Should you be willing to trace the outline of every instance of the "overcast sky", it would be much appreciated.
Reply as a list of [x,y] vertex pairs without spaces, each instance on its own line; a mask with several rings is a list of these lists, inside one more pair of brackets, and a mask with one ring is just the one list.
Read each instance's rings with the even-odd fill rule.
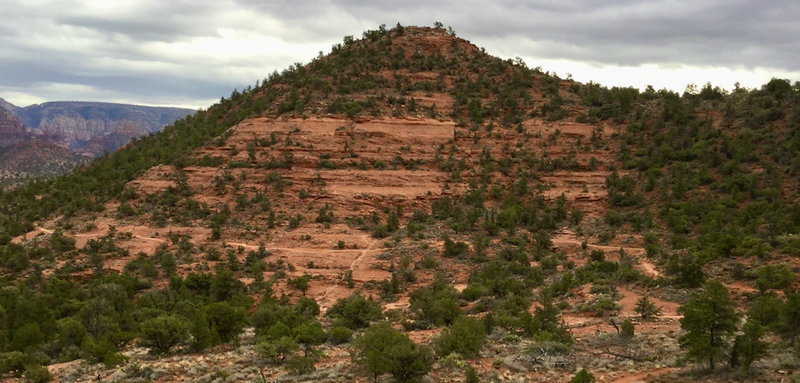
[[682,92],[687,83],[703,84],[707,82],[730,89],[736,81],[749,88],[757,87],[774,77],[800,81],[800,2],[793,0],[746,1],[740,0],[676,0],[646,1],[608,0],[510,1],[350,0],[313,2],[281,0],[0,0],[0,97],[19,106],[58,100],[102,101],[204,108],[223,97],[291,64],[305,63],[349,35],[360,37],[365,29],[377,29],[379,24],[426,25],[438,20],[492,55],[503,58],[521,57],[527,64],[584,82],[593,81],[609,86],[664,87]]

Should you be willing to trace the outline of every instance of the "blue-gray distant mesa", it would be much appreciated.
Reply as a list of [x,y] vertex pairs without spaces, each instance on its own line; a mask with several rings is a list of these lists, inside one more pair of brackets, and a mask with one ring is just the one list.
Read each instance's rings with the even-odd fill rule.
[[120,3],[94,0],[63,1],[47,4],[17,0],[0,0],[3,14],[0,20],[0,96],[18,104],[22,99],[111,101],[144,104],[202,107],[277,70],[296,62],[307,62],[320,51],[326,52],[345,35],[359,37],[364,30],[377,28],[379,24],[430,25],[437,20],[492,54],[505,54],[535,59],[570,60],[599,66],[680,65],[742,69],[764,68],[784,73],[800,72],[800,22],[800,2],[783,0],[761,2],[736,0],[622,1],[462,1],[358,1],[352,0],[312,2],[244,0],[142,1]]

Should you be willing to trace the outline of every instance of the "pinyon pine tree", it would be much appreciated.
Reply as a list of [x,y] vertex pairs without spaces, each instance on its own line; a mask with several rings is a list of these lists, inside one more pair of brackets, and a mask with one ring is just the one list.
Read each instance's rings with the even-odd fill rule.
[[680,347],[686,350],[688,359],[700,362],[708,361],[709,369],[713,370],[715,362],[719,361],[727,349],[729,339],[737,329],[739,315],[735,310],[735,303],[730,299],[728,290],[723,284],[712,279],[706,283],[702,292],[695,293],[686,304],[678,308],[678,313],[683,314],[683,318],[679,322],[684,333],[679,339]]

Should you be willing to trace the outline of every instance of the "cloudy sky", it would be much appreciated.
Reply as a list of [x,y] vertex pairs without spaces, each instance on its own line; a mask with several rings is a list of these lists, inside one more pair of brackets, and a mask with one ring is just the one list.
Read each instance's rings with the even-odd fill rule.
[[56,100],[103,101],[202,108],[268,75],[293,63],[306,63],[320,52],[326,53],[347,34],[359,37],[365,29],[377,29],[379,24],[428,25],[438,20],[492,55],[504,58],[521,57],[529,65],[587,82],[591,80],[607,86],[665,87],[682,92],[688,83],[703,84],[707,82],[730,89],[736,81],[749,88],[757,87],[774,77],[800,81],[800,2],[793,0],[667,0],[655,1],[599,0],[434,1],[426,0],[319,1],[259,0],[0,0],[0,97],[20,106]]

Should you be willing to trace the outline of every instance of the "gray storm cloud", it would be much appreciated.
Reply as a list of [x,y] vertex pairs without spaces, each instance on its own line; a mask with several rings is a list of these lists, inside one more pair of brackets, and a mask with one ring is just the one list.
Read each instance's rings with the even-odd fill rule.
[[357,35],[380,24],[430,25],[436,20],[453,27],[458,35],[486,48],[490,54],[525,57],[529,60],[568,60],[600,67],[609,66],[635,67],[650,64],[666,68],[671,66],[718,67],[740,70],[766,69],[782,73],[800,72],[800,42],[793,37],[800,35],[800,3],[782,0],[766,2],[744,1],[494,1],[376,1],[366,2],[350,0],[318,2],[227,0],[106,2],[102,1],[44,2],[13,0],[0,0],[0,6],[7,14],[0,18],[0,98],[12,94],[18,99],[84,99],[152,104],[203,106],[292,63],[307,61],[346,35]]

